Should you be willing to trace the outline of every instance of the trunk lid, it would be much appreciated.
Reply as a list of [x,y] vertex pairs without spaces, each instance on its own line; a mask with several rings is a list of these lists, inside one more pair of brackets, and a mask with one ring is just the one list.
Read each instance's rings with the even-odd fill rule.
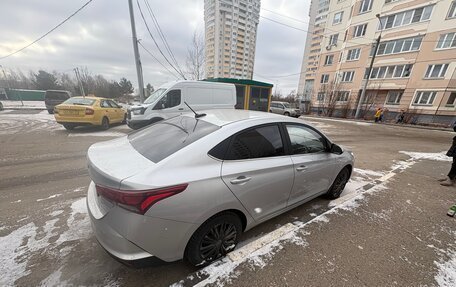
[[61,104],[57,106],[57,107],[59,115],[65,117],[65,116],[74,117],[81,117],[85,116],[86,107],[87,108],[91,108],[91,106],[75,105],[71,105]]
[[130,143],[126,135],[118,139],[93,144],[89,149],[87,157],[89,173],[93,181],[97,184],[108,187],[119,189],[122,180],[156,165],[136,151]]

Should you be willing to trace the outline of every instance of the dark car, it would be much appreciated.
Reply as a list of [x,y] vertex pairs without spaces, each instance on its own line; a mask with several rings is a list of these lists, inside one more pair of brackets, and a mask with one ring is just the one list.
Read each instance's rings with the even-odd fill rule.
[[71,97],[71,93],[69,91],[61,90],[47,90],[45,94],[45,104],[47,111],[48,109],[49,114],[53,114],[54,112],[54,107],[62,103]]

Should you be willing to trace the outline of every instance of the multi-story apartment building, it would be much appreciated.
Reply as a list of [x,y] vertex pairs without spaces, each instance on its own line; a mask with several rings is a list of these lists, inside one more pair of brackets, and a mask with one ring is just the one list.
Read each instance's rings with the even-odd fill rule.
[[320,56],[322,49],[322,42],[328,14],[329,6],[329,0],[312,0],[309,9],[309,24],[301,70],[298,89],[298,94],[302,96],[304,101],[309,101],[312,94],[316,73],[319,64]]
[[205,72],[207,78],[220,78],[218,77],[245,79],[252,79],[254,66],[256,38],[260,11],[260,0],[205,0],[204,16],[205,22],[205,49],[206,53]]
[[[362,87],[369,76],[366,95],[363,104],[364,112],[380,107],[388,109],[391,118],[401,111],[412,114],[415,122],[441,122],[447,124],[453,123],[456,119],[456,0],[332,0],[329,6],[328,17],[323,40],[323,47],[315,77],[315,83],[312,96],[313,107],[321,112],[330,110],[336,114],[344,113],[352,115],[359,101]],[[366,74],[374,52],[373,43],[381,34],[381,38],[370,75]]]

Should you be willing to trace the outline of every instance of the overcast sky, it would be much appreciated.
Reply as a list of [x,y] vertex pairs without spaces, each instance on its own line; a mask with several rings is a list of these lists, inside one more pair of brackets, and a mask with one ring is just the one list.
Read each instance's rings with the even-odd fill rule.
[[[48,36],[26,50],[0,61],[0,65],[8,69],[20,69],[24,72],[40,69],[71,73],[74,67],[86,67],[93,73],[99,73],[110,79],[117,80],[121,77],[126,77],[137,84],[131,36],[131,31],[127,0],[94,0],[86,8]],[[0,6],[0,58],[28,44],[49,30],[84,4],[88,0],[2,0]],[[297,88],[299,76],[275,78],[276,77],[300,72],[306,33],[277,24],[260,17],[257,40],[254,79],[274,83],[284,95]],[[176,57],[181,66],[185,66],[185,60],[194,30],[204,31],[204,0],[148,0]],[[262,0],[262,7],[307,22],[310,0]],[[140,48],[141,58],[143,65],[145,83],[151,83],[154,87],[176,79]],[[160,61],[165,62],[154,45],[143,23],[134,0],[135,14],[138,38]],[[261,9],[261,15],[303,29],[307,29],[307,25]],[[152,30],[152,20],[145,15]],[[145,11],[144,0],[139,0]]]

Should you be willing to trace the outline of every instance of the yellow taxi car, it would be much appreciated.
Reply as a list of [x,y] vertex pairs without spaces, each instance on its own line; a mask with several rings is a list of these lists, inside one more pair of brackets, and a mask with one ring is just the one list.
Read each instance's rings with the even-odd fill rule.
[[58,123],[63,125],[67,130],[71,130],[78,126],[85,126],[90,125],[95,126],[99,126],[103,129],[108,129],[112,123],[124,123],[126,120],[126,111],[120,106],[112,100],[98,97],[72,97],[54,108],[54,116],[57,122]]

